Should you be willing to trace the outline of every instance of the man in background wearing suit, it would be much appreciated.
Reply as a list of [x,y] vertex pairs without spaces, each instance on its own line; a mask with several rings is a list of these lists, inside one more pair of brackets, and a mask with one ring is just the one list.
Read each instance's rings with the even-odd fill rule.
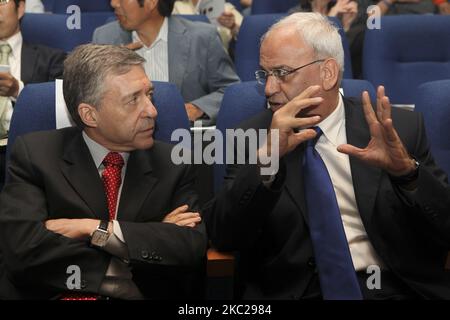
[[[33,133],[19,137],[14,144],[8,168],[9,179],[0,197],[0,299],[69,298],[92,299],[102,296],[123,299],[161,298],[166,299],[189,297],[202,292],[191,290],[200,286],[198,280],[203,274],[207,240],[205,230],[197,211],[197,196],[193,189],[195,174],[192,166],[184,165],[175,166],[171,160],[171,146],[154,140],[153,134],[157,113],[152,101],[153,87],[143,68],[144,59],[129,49],[116,46],[85,45],[77,48],[65,61],[63,90],[69,111],[77,127]],[[78,287],[69,281],[70,268],[77,268],[80,272]]]
[[231,61],[221,44],[216,28],[212,25],[193,22],[171,15],[175,0],[112,0],[111,4],[119,21],[114,21],[96,29],[93,36],[93,43],[124,45],[133,44],[138,53],[147,60],[145,67],[147,73],[156,81],[168,81],[176,84],[185,101],[185,105],[188,116],[191,121],[202,120],[203,125],[215,125],[216,117],[222,100],[224,90],[228,85],[239,81]]
[[[322,15],[315,13],[297,13],[286,18],[271,28],[263,39],[260,54],[261,70],[256,73],[257,81],[264,86],[270,108],[243,123],[242,128],[270,129],[279,133],[279,171],[261,175],[261,165],[233,165],[228,167],[222,192],[208,205],[203,214],[212,243],[220,250],[240,250],[240,275],[243,279],[240,294],[245,298],[302,299],[371,299],[450,298],[450,272],[445,270],[445,262],[450,246],[450,190],[445,173],[436,166],[427,144],[422,117],[416,113],[392,108],[382,86],[378,88],[376,113],[372,107],[368,94],[364,92],[362,101],[342,97],[339,92],[343,69],[344,54],[337,29]],[[258,151],[259,158],[271,149],[272,140],[268,138]]]
[[22,35],[20,31],[20,20],[24,16],[25,6],[25,0],[8,0],[0,2],[0,65],[5,66],[9,66],[7,70],[0,70],[0,191],[4,183],[5,151],[7,140],[7,136],[14,104],[25,84],[51,81],[62,75],[65,53],[59,50],[39,45],[34,45],[23,42]]

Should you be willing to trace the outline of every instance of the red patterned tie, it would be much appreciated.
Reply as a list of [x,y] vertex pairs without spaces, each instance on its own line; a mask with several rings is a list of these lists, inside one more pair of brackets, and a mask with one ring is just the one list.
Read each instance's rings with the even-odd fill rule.
[[121,183],[121,171],[124,164],[124,160],[120,154],[116,152],[109,152],[103,161],[105,168],[102,174],[102,176],[105,192],[107,197],[109,216],[109,220],[114,220],[115,216],[119,190]]

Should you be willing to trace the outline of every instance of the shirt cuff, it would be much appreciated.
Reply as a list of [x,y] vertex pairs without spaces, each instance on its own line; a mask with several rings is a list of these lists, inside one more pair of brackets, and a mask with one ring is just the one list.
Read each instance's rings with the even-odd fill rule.
[[129,260],[128,248],[124,240],[122,232],[120,226],[119,222],[117,220],[113,220],[113,233],[109,237],[103,249],[105,251],[116,257],[117,257],[125,261]]

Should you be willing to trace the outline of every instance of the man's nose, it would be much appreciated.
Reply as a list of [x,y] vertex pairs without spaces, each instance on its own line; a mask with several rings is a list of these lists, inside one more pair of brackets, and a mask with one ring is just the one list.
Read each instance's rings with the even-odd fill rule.
[[280,86],[278,80],[275,76],[271,75],[268,75],[266,80],[265,89],[265,93],[266,97],[270,97],[279,92],[280,90]]

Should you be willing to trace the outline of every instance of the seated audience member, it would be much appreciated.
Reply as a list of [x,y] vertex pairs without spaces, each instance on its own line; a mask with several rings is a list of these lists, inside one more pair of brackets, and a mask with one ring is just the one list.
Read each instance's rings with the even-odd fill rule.
[[5,159],[5,152],[9,127],[15,101],[25,84],[51,81],[62,75],[63,63],[65,57],[65,53],[59,50],[39,45],[35,45],[23,42],[22,35],[20,29],[20,20],[23,16],[25,11],[25,0],[6,0],[0,2],[0,14],[1,18],[0,25],[0,130],[0,191],[4,181]]
[[[8,167],[9,180],[0,196],[0,299],[95,299],[101,297],[124,299],[166,299],[192,297],[192,289],[202,274],[207,242],[205,228],[197,211],[197,196],[193,190],[195,176],[192,165],[173,165],[171,159],[171,146],[152,139],[157,113],[152,101],[154,89],[143,68],[144,59],[129,49],[117,46],[84,45],[75,49],[65,62],[63,90],[69,111],[77,127],[33,133],[19,137],[15,142]],[[71,276],[76,269],[79,273],[78,282]]]
[[[317,13],[296,13],[275,24],[263,37],[260,54],[261,70],[256,72],[257,81],[264,86],[270,108],[242,123],[241,129],[268,129],[279,134],[262,142],[258,150],[254,149],[259,164],[228,165],[222,191],[204,208],[203,215],[212,244],[221,250],[239,251],[240,297],[251,299],[406,299],[429,298],[450,299],[450,271],[444,268],[450,245],[450,187],[445,173],[435,164],[426,139],[423,120],[420,114],[391,107],[383,87],[378,88],[375,112],[366,91],[361,100],[342,97],[339,92],[343,69],[344,54],[338,31],[325,17]],[[280,169],[264,173],[266,150],[272,150],[272,165],[278,160]],[[247,156],[251,149],[247,144],[245,151]]]
[[134,49],[147,60],[145,67],[147,74],[152,75],[152,80],[174,82],[179,89],[186,103],[185,105],[188,116],[191,121],[202,120],[203,125],[214,125],[221,102],[225,88],[229,85],[239,81],[231,61],[221,44],[216,28],[212,25],[193,22],[171,15],[175,0],[112,0],[111,4],[119,20],[107,24],[95,30],[93,38],[94,43],[104,44],[127,45],[131,43]]
[[[228,50],[231,41],[236,39],[242,22],[243,18],[239,11],[230,3],[226,2],[225,5],[225,11],[219,16],[217,20],[219,24],[218,28],[217,28],[223,44],[226,50]],[[172,14],[181,14],[185,15],[198,14],[197,6],[200,0],[176,0],[174,6]]]

